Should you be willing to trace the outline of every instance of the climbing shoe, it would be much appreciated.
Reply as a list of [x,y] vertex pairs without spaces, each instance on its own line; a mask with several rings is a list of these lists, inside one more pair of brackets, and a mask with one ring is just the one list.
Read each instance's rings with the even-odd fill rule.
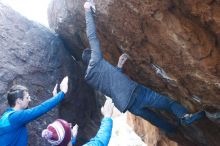
[[180,121],[181,125],[185,125],[186,126],[191,124],[196,121],[200,120],[201,118],[205,116],[205,112],[203,111],[198,112],[193,114],[185,114],[181,119],[180,117]]
[[212,121],[216,122],[220,122],[220,112],[210,113],[212,112],[205,111],[206,117]]

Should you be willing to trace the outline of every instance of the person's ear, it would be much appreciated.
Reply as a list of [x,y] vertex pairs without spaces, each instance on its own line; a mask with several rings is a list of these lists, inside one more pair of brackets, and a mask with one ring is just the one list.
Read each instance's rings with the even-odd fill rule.
[[19,97],[16,101],[17,104],[21,104],[21,102],[22,102],[20,98]]

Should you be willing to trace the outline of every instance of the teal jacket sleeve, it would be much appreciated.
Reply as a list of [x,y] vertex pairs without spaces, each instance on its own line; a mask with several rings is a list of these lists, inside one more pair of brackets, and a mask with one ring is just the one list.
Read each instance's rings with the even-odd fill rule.
[[72,145],[75,145],[76,143],[76,137],[72,137],[71,141]]
[[101,124],[100,128],[95,137],[90,140],[89,142],[82,146],[107,146],[109,142],[111,136],[112,130],[113,122],[111,118],[103,118]]
[[55,96],[49,99],[37,106],[29,109],[17,111],[10,115],[9,117],[10,123],[13,123],[15,125],[22,125],[28,123],[33,120],[34,120],[44,114],[49,111],[62,101],[64,98],[64,92],[61,91]]

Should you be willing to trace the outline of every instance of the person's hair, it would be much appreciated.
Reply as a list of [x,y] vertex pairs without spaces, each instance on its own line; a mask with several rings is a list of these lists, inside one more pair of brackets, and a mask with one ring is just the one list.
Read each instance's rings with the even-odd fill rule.
[[10,107],[14,107],[17,99],[19,99],[17,98],[23,99],[25,90],[27,93],[28,91],[27,87],[20,85],[13,85],[9,90],[7,93],[7,97],[8,103]]
[[91,49],[87,48],[83,51],[82,56],[82,60],[85,65],[88,65],[91,57]]

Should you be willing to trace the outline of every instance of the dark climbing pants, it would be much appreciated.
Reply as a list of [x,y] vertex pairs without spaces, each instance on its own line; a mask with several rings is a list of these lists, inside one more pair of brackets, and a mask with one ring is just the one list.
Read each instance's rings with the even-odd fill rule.
[[172,113],[178,118],[180,118],[187,113],[188,113],[187,109],[172,99],[166,96],[161,95],[154,91],[148,88],[141,85],[139,85],[135,90],[132,96],[132,98],[136,98],[131,106],[127,108],[130,112],[137,116],[139,116],[150,122],[152,124],[165,131],[166,132],[172,132],[175,130],[175,126],[166,121],[161,115],[157,114],[153,111],[153,109],[158,110],[163,110],[168,111]]

